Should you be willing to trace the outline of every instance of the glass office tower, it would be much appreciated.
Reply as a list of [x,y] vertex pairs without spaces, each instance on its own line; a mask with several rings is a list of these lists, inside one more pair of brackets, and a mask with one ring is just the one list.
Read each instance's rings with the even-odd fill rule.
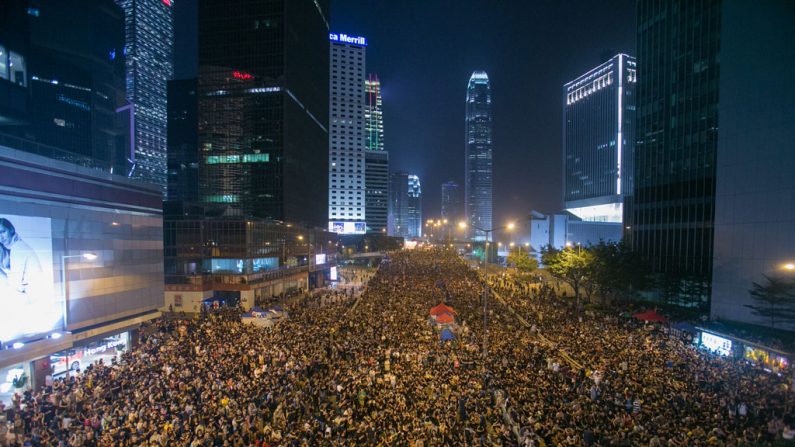
[[172,2],[167,0],[115,0],[124,9],[126,28],[126,45],[124,50],[126,58],[126,89],[127,99],[134,107],[134,150],[131,149],[130,160],[133,164],[129,175],[160,186],[165,192],[167,181],[167,81],[173,77],[173,53],[174,31]]
[[205,0],[199,3],[199,27],[198,134],[200,199],[207,207],[209,215],[240,216],[273,219],[322,227],[326,227],[328,199],[328,121],[329,87],[328,13],[329,1],[249,0],[237,2],[234,9],[225,0]]
[[632,192],[633,164],[635,144],[635,85],[637,81],[637,68],[635,59],[624,54],[618,54],[593,69],[564,85],[564,120],[563,124],[564,150],[564,200],[566,210],[586,221],[622,223],[624,197]]
[[668,275],[689,278],[693,281],[705,283],[711,275],[715,192],[715,167],[718,131],[718,97],[721,15],[721,1],[703,2],[640,0],[637,7],[638,29],[637,40],[638,62],[641,72],[637,86],[637,139],[633,201],[629,214],[631,218],[630,242],[649,262],[654,271]]
[[489,233],[482,230],[492,230],[492,196],[493,174],[492,149],[492,123],[491,96],[489,79],[485,71],[475,71],[471,76],[467,87],[465,129],[466,136],[465,147],[465,209],[469,226],[470,237],[475,240],[485,240]]
[[389,158],[388,152],[384,150],[384,132],[381,89],[381,84],[377,75],[370,74],[365,82],[365,91],[366,99],[364,120],[365,130],[367,137],[367,145],[365,155],[365,210],[368,233],[386,233],[388,214]]

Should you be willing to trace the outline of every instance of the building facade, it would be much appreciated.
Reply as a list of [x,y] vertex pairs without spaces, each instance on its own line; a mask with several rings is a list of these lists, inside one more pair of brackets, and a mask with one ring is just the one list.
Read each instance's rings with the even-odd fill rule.
[[173,58],[174,28],[172,2],[161,0],[116,0],[117,4],[122,7],[125,13],[126,33],[126,44],[123,52],[126,58],[126,98],[133,108],[134,147],[129,154],[132,165],[129,176],[159,185],[165,193],[167,181],[167,81],[173,77]]
[[473,240],[486,240],[492,228],[493,163],[492,118],[491,93],[489,79],[485,71],[475,71],[471,76],[467,87],[466,104],[465,130],[465,209],[470,236]]
[[365,93],[366,97],[365,112],[365,130],[367,137],[367,142],[366,149],[372,151],[384,151],[384,130],[382,104],[381,84],[377,75],[369,74],[365,82]]
[[227,1],[207,0],[199,3],[199,59],[198,100],[199,197],[209,215],[269,219],[326,228],[328,213],[328,130],[329,72],[318,67],[329,67],[328,24],[329,1],[247,0],[238,3],[240,8],[230,8]]
[[422,196],[421,183],[419,177],[413,174],[407,175],[408,186],[407,217],[406,221],[407,227],[407,237],[422,237],[422,228],[423,223],[422,216]]
[[[721,1],[700,2],[640,0],[637,7],[638,31],[637,40],[638,62],[641,72],[637,85],[637,139],[632,206],[628,210],[629,242],[648,262],[653,270],[660,274],[706,285],[712,273],[716,154],[718,138],[718,99],[721,16]],[[709,290],[705,290],[702,301],[706,303]]]
[[365,195],[366,199],[365,206],[367,218],[367,233],[385,233],[387,228],[389,201],[389,153],[386,151],[371,151],[369,150],[365,152]]
[[399,171],[391,174],[390,179],[389,194],[390,198],[389,205],[389,235],[407,238],[422,237],[421,183],[418,176]]
[[[58,377],[71,369],[78,369],[100,358],[87,355],[74,357],[66,364],[63,357],[91,346],[113,346],[105,354],[120,352],[142,322],[158,317],[164,301],[162,193],[160,189],[97,169],[88,168],[0,146],[0,226],[3,230],[2,244],[11,252],[11,261],[3,273],[20,284],[4,292],[8,303],[0,317],[0,342],[5,349],[0,349],[0,385],[5,385],[15,374],[27,376],[26,388],[40,389],[44,387],[48,376]],[[8,403],[11,397],[6,386],[0,386],[0,401]]]
[[[366,232],[366,173],[365,152],[369,147],[369,135],[365,125],[367,108],[365,97],[366,41],[365,37],[355,37],[340,33],[331,33],[329,51],[329,90],[330,94],[329,111],[330,130],[329,134],[328,229],[339,234],[360,233]],[[370,113],[368,118],[375,120],[374,113]]]
[[[725,1],[722,6],[721,17],[719,100],[720,129],[718,133],[716,170],[713,266],[712,275],[711,318],[773,326],[769,317],[756,315],[745,305],[760,305],[751,299],[749,292],[755,282],[766,287],[767,277],[795,280],[795,171],[795,152],[792,145],[795,140],[795,85],[792,81],[795,77],[795,48],[792,44],[795,39],[795,4],[790,2],[754,3]],[[775,318],[775,328],[793,330],[793,325]]]
[[366,99],[364,119],[365,132],[367,137],[365,157],[365,210],[368,233],[386,233],[388,216],[389,158],[388,152],[384,150],[384,133],[381,86],[378,76],[370,74],[365,82],[365,91]]
[[618,54],[563,86],[563,137],[564,201],[566,210],[586,221],[622,223],[624,198],[632,192],[633,165],[635,145],[635,85],[637,81],[637,66],[634,57]]
[[[3,20],[9,22],[0,24],[4,30],[0,35],[0,91],[4,104],[0,111],[0,132],[21,138],[33,147],[53,146],[64,155],[63,160],[86,158],[103,169],[119,173],[125,173],[129,132],[115,110],[124,102],[124,13],[112,0],[95,1],[79,0],[68,4],[61,2],[30,3],[22,0],[4,2]],[[19,112],[24,109],[24,114],[5,116],[4,107]],[[12,146],[25,150],[26,144],[14,144],[9,141]]]
[[462,206],[461,193],[459,184],[453,181],[449,181],[441,185],[441,217],[457,223],[459,221],[464,218],[465,213]]
[[168,169],[167,173],[168,201],[172,203],[195,204],[200,204],[199,190],[199,170],[200,160],[198,146],[198,89],[197,78],[182,80],[173,80],[168,82],[168,93],[167,140],[168,144],[167,163]]
[[261,220],[250,220],[235,218],[201,218],[172,216],[166,219],[164,229],[166,307],[190,313],[200,313],[202,303],[208,301],[220,301],[232,306],[239,305],[244,309],[264,305],[292,292],[324,286],[331,279],[337,248],[337,236],[322,229],[308,229],[295,225]]

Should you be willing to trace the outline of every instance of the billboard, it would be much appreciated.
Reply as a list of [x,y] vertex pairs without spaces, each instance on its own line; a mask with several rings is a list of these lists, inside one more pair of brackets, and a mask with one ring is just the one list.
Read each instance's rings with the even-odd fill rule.
[[0,214],[0,301],[0,341],[5,342],[56,330],[62,328],[63,302],[54,291],[53,274],[52,231],[50,218]]
[[333,221],[329,222],[329,231],[339,234],[366,234],[366,223],[364,222]]

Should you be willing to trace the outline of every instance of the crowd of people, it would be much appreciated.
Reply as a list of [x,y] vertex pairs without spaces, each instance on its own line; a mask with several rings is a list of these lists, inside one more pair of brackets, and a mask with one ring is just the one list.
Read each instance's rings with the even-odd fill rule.
[[[9,423],[0,425],[0,446],[145,446],[393,446],[651,446],[761,445],[793,434],[789,428],[793,396],[790,379],[698,353],[678,339],[608,315],[578,312],[552,288],[503,278],[485,279],[451,251],[434,249],[391,253],[374,275],[367,274],[362,294],[327,292],[288,304],[289,319],[270,329],[242,324],[239,310],[224,308],[190,319],[169,318],[151,323],[138,343],[115,364],[94,364],[78,375],[54,382],[51,387],[23,395],[2,412]],[[455,310],[454,340],[443,342],[428,310],[443,301]],[[492,292],[483,294],[487,280]]]

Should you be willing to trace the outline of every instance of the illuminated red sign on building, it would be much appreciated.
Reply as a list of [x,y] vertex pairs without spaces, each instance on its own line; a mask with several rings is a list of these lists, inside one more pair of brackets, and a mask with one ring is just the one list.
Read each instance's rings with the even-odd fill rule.
[[172,0],[162,0],[164,4],[170,7],[172,6]]
[[238,71],[233,71],[233,77],[237,79],[245,80],[249,80],[254,78],[254,76],[248,73],[246,73]]

